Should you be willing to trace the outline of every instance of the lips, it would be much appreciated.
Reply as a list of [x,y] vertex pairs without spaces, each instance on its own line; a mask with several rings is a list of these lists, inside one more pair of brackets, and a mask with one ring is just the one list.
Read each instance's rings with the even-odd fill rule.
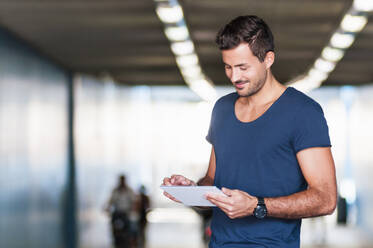
[[243,82],[239,82],[235,83],[235,87],[238,89],[243,89],[245,84],[249,82],[245,81]]

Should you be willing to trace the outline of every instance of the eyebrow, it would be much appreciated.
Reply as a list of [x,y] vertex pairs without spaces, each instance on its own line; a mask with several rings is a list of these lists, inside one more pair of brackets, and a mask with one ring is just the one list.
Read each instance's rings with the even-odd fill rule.
[[[249,66],[249,64],[247,63],[243,63],[235,65],[232,67],[238,67],[245,66]],[[228,66],[232,66],[230,65],[223,62],[224,64],[224,65]]]

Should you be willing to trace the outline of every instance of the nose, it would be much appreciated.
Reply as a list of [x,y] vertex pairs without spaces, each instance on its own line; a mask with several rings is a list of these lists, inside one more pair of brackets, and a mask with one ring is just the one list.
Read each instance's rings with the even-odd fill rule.
[[240,80],[241,77],[240,72],[240,71],[234,68],[235,69],[232,69],[231,75],[230,79],[232,83],[233,81],[233,83],[239,80]]

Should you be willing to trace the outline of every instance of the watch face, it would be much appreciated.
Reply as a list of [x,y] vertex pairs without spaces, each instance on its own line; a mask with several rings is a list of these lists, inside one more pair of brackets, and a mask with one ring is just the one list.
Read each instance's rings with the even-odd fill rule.
[[255,210],[254,213],[255,217],[259,219],[263,219],[267,214],[267,210],[265,206],[261,205],[258,205]]

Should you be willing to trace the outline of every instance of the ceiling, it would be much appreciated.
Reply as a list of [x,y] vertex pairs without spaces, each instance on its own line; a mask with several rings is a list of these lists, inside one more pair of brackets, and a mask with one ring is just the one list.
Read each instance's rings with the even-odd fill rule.
[[[184,85],[168,41],[163,32],[163,25],[156,15],[154,2],[150,0],[18,0],[0,0],[0,25],[9,30],[58,63],[71,70],[95,75],[110,74],[117,82],[129,85]],[[306,72],[320,55],[322,49],[328,42],[332,34],[338,26],[343,16],[351,6],[353,0],[260,0],[178,0],[184,11],[184,15],[204,73],[217,85],[225,85],[229,83],[224,74],[220,53],[214,42],[216,32],[228,21],[239,15],[255,14],[263,18],[270,26],[275,36],[276,52],[276,60],[272,71],[280,82],[285,83]],[[323,85],[364,84],[373,82],[373,23],[369,21],[364,30],[359,33],[355,42]],[[371,12],[368,20],[373,21]]]

